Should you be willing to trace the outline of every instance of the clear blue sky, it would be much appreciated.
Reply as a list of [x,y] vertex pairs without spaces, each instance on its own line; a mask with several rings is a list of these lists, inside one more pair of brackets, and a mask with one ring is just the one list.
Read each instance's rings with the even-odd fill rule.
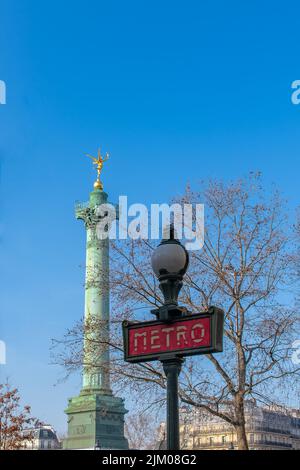
[[6,340],[8,365],[0,367],[1,379],[8,377],[20,390],[25,401],[32,404],[34,414],[64,431],[66,421],[63,411],[69,397],[79,392],[79,379],[75,378],[63,385],[53,386],[59,377],[59,369],[49,365],[50,338],[58,337],[83,314],[84,226],[74,218],[74,200],[87,200],[93,179],[91,166],[84,152],[94,153],[99,145],[112,154],[104,175],[105,187],[114,201],[121,194],[127,194],[131,202],[167,202],[172,195],[183,191],[186,181],[196,183],[198,179],[213,176],[228,178],[245,174],[250,170],[263,170],[267,184],[275,181],[295,207],[299,200],[300,107],[291,104],[291,82],[300,78],[300,2],[224,1],[207,2],[191,1],[63,1],[3,0],[0,5],[0,78],[7,84],[7,105],[0,105],[1,210],[1,302],[0,339]]

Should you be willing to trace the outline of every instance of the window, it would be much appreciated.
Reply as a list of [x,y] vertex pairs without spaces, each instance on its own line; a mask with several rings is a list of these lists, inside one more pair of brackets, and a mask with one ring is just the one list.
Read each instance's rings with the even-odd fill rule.
[[52,444],[51,440],[50,439],[48,442],[48,449],[51,449],[52,447],[51,443]]
[[209,445],[212,446],[213,444],[213,437],[210,437],[209,440]]
[[250,434],[250,443],[252,443],[253,445],[254,439],[254,435],[252,434]]
[[40,444],[40,448],[43,449],[44,449],[44,440],[41,440]]
[[226,436],[222,436],[222,444],[225,444],[226,442]]

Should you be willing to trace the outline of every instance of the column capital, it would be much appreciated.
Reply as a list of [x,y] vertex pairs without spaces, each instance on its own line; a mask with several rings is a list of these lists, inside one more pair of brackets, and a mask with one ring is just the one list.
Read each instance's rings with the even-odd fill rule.
[[84,221],[86,228],[95,228],[97,224],[101,220],[101,216],[97,214],[97,212],[96,207],[98,206],[91,207],[89,202],[87,203],[80,203],[76,204],[75,209],[75,214],[77,219],[80,219]]

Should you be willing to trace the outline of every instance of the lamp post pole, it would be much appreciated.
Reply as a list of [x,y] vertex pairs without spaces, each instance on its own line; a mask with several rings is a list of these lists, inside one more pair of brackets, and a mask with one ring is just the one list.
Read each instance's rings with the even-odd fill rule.
[[181,370],[183,359],[178,357],[179,358],[173,358],[167,359],[162,361],[163,367],[167,380],[167,450],[176,450],[180,449],[180,440],[179,417],[178,383],[178,377]]
[[[160,320],[170,322],[175,319],[182,317],[184,313],[184,309],[178,307],[178,295],[181,289],[183,277],[187,269],[189,261],[189,257],[187,251],[175,237],[174,225],[170,225],[169,237],[164,239],[154,252],[152,258],[152,267],[159,281],[159,285],[164,297],[164,302],[162,306],[152,312]],[[178,389],[178,379],[184,358],[172,355],[168,358],[161,360],[167,381],[167,450],[180,450],[179,408]]]

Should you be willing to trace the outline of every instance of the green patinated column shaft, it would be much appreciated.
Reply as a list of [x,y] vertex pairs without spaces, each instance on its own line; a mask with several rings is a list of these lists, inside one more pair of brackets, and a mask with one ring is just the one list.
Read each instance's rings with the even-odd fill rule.
[[94,449],[95,447],[105,449],[128,449],[128,442],[124,435],[124,417],[127,411],[124,406],[124,399],[114,396],[110,388],[109,329],[109,239],[100,239],[97,225],[101,222],[102,218],[98,211],[101,205],[107,203],[107,194],[100,189],[95,189],[90,195],[89,203],[76,205],[76,217],[84,221],[87,235],[86,250],[85,305],[85,322],[83,372],[83,382],[81,391],[79,395],[69,399],[68,406],[65,411],[68,417],[68,436],[64,441],[64,449]]
[[76,209],[76,217],[83,220],[85,224],[87,234],[86,255],[85,298],[85,327],[84,350],[83,391],[88,392],[92,390],[101,392],[105,394],[111,393],[110,389],[109,370],[109,260],[109,239],[100,240],[97,234],[97,225],[101,220],[97,208],[99,205],[107,203],[107,194],[99,190],[95,190],[90,195],[90,200],[87,208],[79,204]]

